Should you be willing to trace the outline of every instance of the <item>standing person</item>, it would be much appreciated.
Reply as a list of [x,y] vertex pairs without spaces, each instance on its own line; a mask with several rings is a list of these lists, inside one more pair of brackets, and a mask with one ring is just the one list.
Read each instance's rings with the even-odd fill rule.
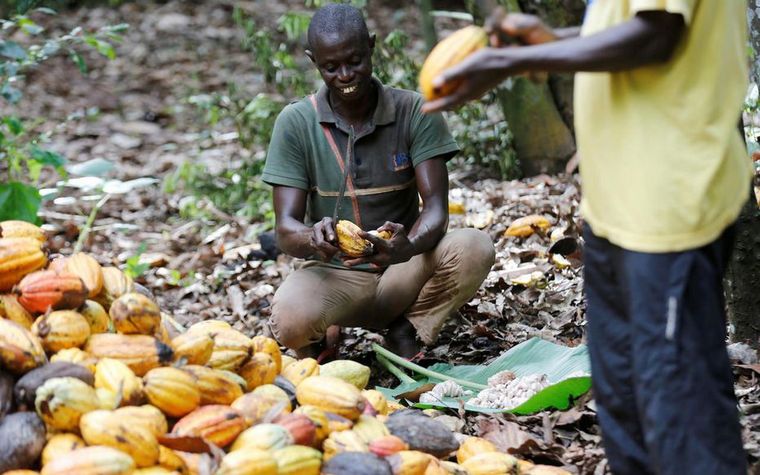
[[582,211],[585,222],[585,286],[587,298],[588,336],[598,414],[610,467],[615,474],[747,474],[731,370],[727,352],[722,278],[732,246],[734,223],[746,198],[752,169],[736,126],[747,85],[746,2],[735,0],[594,0],[589,6],[580,37],[572,37],[572,30],[554,32],[532,16],[511,14],[495,22],[502,33],[514,36],[529,46],[483,49],[440,75],[434,85],[463,81],[452,95],[426,104],[424,111],[447,109],[481,96],[511,75],[535,71],[576,71],[575,118],[583,188]]
[[[262,180],[274,186],[277,243],[284,253],[308,260],[286,279],[274,296],[270,328],[280,343],[296,351],[301,357],[320,355],[328,328],[351,326],[390,328],[385,341],[392,350],[407,357],[418,353],[418,342],[433,344],[447,318],[472,297],[486,276],[494,260],[494,246],[488,234],[471,228],[445,232],[448,224],[448,180],[446,162],[459,151],[441,114],[422,114],[423,99],[418,93],[385,86],[372,76],[372,55],[376,36],[370,35],[360,10],[345,4],[330,4],[316,11],[308,28],[308,55],[325,82],[316,94],[285,107],[276,120]],[[332,216],[345,179],[345,194],[338,219],[349,219],[365,230],[388,230],[393,234],[387,241],[364,232],[362,236],[373,243],[374,254],[355,259],[340,255]],[[346,151],[352,129],[355,135],[352,161]]]

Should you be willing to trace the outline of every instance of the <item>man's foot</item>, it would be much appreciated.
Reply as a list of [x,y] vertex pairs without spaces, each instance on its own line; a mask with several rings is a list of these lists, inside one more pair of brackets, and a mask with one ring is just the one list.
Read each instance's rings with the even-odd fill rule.
[[396,354],[405,358],[412,358],[420,352],[421,346],[417,341],[417,334],[413,325],[404,317],[401,317],[392,322],[385,337],[385,341],[387,348]]
[[338,347],[342,339],[341,331],[341,327],[336,325],[331,325],[327,330],[324,338],[320,341],[299,349],[295,351],[298,359],[310,358],[314,358],[320,363],[326,363],[336,358],[338,354]]

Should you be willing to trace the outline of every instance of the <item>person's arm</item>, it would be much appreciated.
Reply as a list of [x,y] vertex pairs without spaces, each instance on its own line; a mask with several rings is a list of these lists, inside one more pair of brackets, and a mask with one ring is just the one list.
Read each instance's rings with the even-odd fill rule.
[[474,53],[460,63],[444,71],[433,83],[438,87],[453,82],[461,82],[451,95],[425,104],[423,111],[429,112],[453,108],[481,96],[498,85],[508,76],[534,71],[557,72],[581,72],[620,71],[633,69],[647,65],[667,62],[677,47],[684,28],[684,19],[682,15],[657,10],[641,12],[629,21],[592,35],[522,47],[504,48],[485,48]]
[[386,266],[407,261],[413,256],[433,249],[444,235],[448,224],[448,174],[444,159],[437,157],[424,161],[415,167],[416,182],[418,190],[423,202],[423,208],[420,215],[410,230],[406,230],[402,224],[387,222],[377,230],[380,231],[389,230],[392,234],[390,239],[384,240],[366,232],[359,234],[373,243],[375,252],[373,255],[345,261],[348,266],[369,263],[379,266]]
[[283,186],[275,186],[273,192],[274,198],[275,226],[277,245],[284,253],[299,258],[316,257],[326,261],[330,260],[338,251],[334,226],[331,218],[327,217],[311,227],[304,224],[307,198],[307,191],[298,188]]

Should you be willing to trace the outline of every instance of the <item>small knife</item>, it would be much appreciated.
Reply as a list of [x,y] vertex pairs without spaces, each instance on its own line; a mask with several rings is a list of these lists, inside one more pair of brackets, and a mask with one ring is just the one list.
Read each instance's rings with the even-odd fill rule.
[[346,157],[344,167],[344,172],[340,186],[332,217],[334,227],[337,223],[338,216],[345,193],[346,185],[351,166],[353,162],[354,146],[355,134],[353,126],[350,126],[347,146]]

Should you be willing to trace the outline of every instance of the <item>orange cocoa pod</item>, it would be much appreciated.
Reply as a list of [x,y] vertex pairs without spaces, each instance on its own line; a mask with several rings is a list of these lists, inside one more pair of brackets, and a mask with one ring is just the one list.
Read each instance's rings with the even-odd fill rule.
[[223,448],[232,443],[239,434],[245,430],[248,426],[243,416],[237,411],[229,406],[219,405],[207,405],[199,408],[178,420],[172,430],[172,435],[202,437]]
[[196,384],[196,378],[191,374],[177,368],[169,367],[151,369],[145,376],[143,390],[149,402],[166,414],[172,417],[181,417],[196,409],[199,405],[201,400],[201,394]]
[[77,275],[81,278],[88,289],[88,298],[93,298],[101,292],[103,285],[103,277],[102,268],[95,258],[90,255],[83,252],[78,252],[64,259],[62,266],[64,271]]
[[44,231],[39,227],[29,222],[17,220],[8,220],[0,222],[0,238],[29,238],[38,241],[41,245],[46,243],[47,237]]
[[0,364],[15,374],[23,374],[46,363],[47,359],[43,348],[38,338],[25,328],[17,323],[4,319],[0,319]]
[[251,393],[245,393],[234,401],[231,406],[243,415],[249,425],[254,425],[262,422],[266,420],[271,420],[282,413],[287,413],[291,412],[291,407],[289,399],[285,393],[284,399],[272,397],[266,395]]
[[31,313],[44,313],[51,309],[54,310],[75,309],[81,306],[86,299],[88,291],[81,278],[68,272],[45,271],[38,271],[27,275],[20,281],[16,287],[19,303]]
[[5,238],[0,240],[0,291],[8,291],[21,281],[24,276],[37,270],[44,267],[47,263],[47,258],[38,241],[30,238]]
[[281,373],[282,367],[282,354],[278,344],[274,339],[261,335],[256,335],[251,340],[252,352],[254,353],[260,352],[269,354],[273,361],[275,362],[277,375]]
[[431,50],[420,71],[419,78],[419,87],[426,100],[430,101],[450,94],[457,88],[459,84],[448,84],[443,88],[436,90],[433,86],[433,80],[444,70],[459,63],[471,54],[487,45],[488,38],[484,28],[472,25],[456,31],[441,41]]
[[11,294],[0,295],[0,318],[5,318],[19,324],[25,328],[30,329],[34,322],[34,318],[18,301],[16,296]]
[[131,456],[126,453],[111,447],[97,445],[89,447],[81,448],[69,452],[66,456],[57,458],[44,465],[41,472],[42,475],[72,475],[77,474],[119,475],[132,474],[135,468],[135,463]]
[[282,414],[273,421],[276,424],[286,428],[291,435],[295,444],[309,446],[314,446],[316,442],[316,425],[306,415],[294,413]]
[[391,435],[387,435],[374,440],[368,444],[369,451],[379,456],[384,457],[405,450],[409,450],[408,444],[398,437]]
[[90,326],[83,316],[77,312],[72,310],[58,310],[39,317],[32,326],[32,333],[39,338],[44,349],[50,353],[54,353],[64,349],[80,347],[85,343],[90,334]]
[[153,300],[141,294],[134,292],[130,292],[119,297],[112,302],[109,313],[114,326],[119,333],[126,334],[131,334],[154,335],[160,327],[161,321],[161,316],[159,307]]
[[273,384],[277,375],[277,368],[276,363],[268,353],[259,352],[253,354],[237,371],[247,384],[247,390],[251,391],[260,386],[267,384]]
[[238,376],[230,372],[197,365],[188,365],[181,368],[183,370],[191,374],[195,379],[197,387],[200,393],[200,405],[206,405],[213,404],[230,405],[237,399],[243,395],[243,388],[240,383],[245,383]]
[[171,340],[171,347],[173,348],[175,357],[178,360],[185,357],[185,362],[189,365],[205,365],[211,357],[214,346],[214,341],[212,337],[207,334],[199,332],[187,332],[177,336]]
[[91,335],[83,349],[97,359],[110,358],[122,361],[138,376],[143,376],[151,369],[170,363],[174,357],[171,348],[151,336],[143,335],[128,335],[104,333]]

